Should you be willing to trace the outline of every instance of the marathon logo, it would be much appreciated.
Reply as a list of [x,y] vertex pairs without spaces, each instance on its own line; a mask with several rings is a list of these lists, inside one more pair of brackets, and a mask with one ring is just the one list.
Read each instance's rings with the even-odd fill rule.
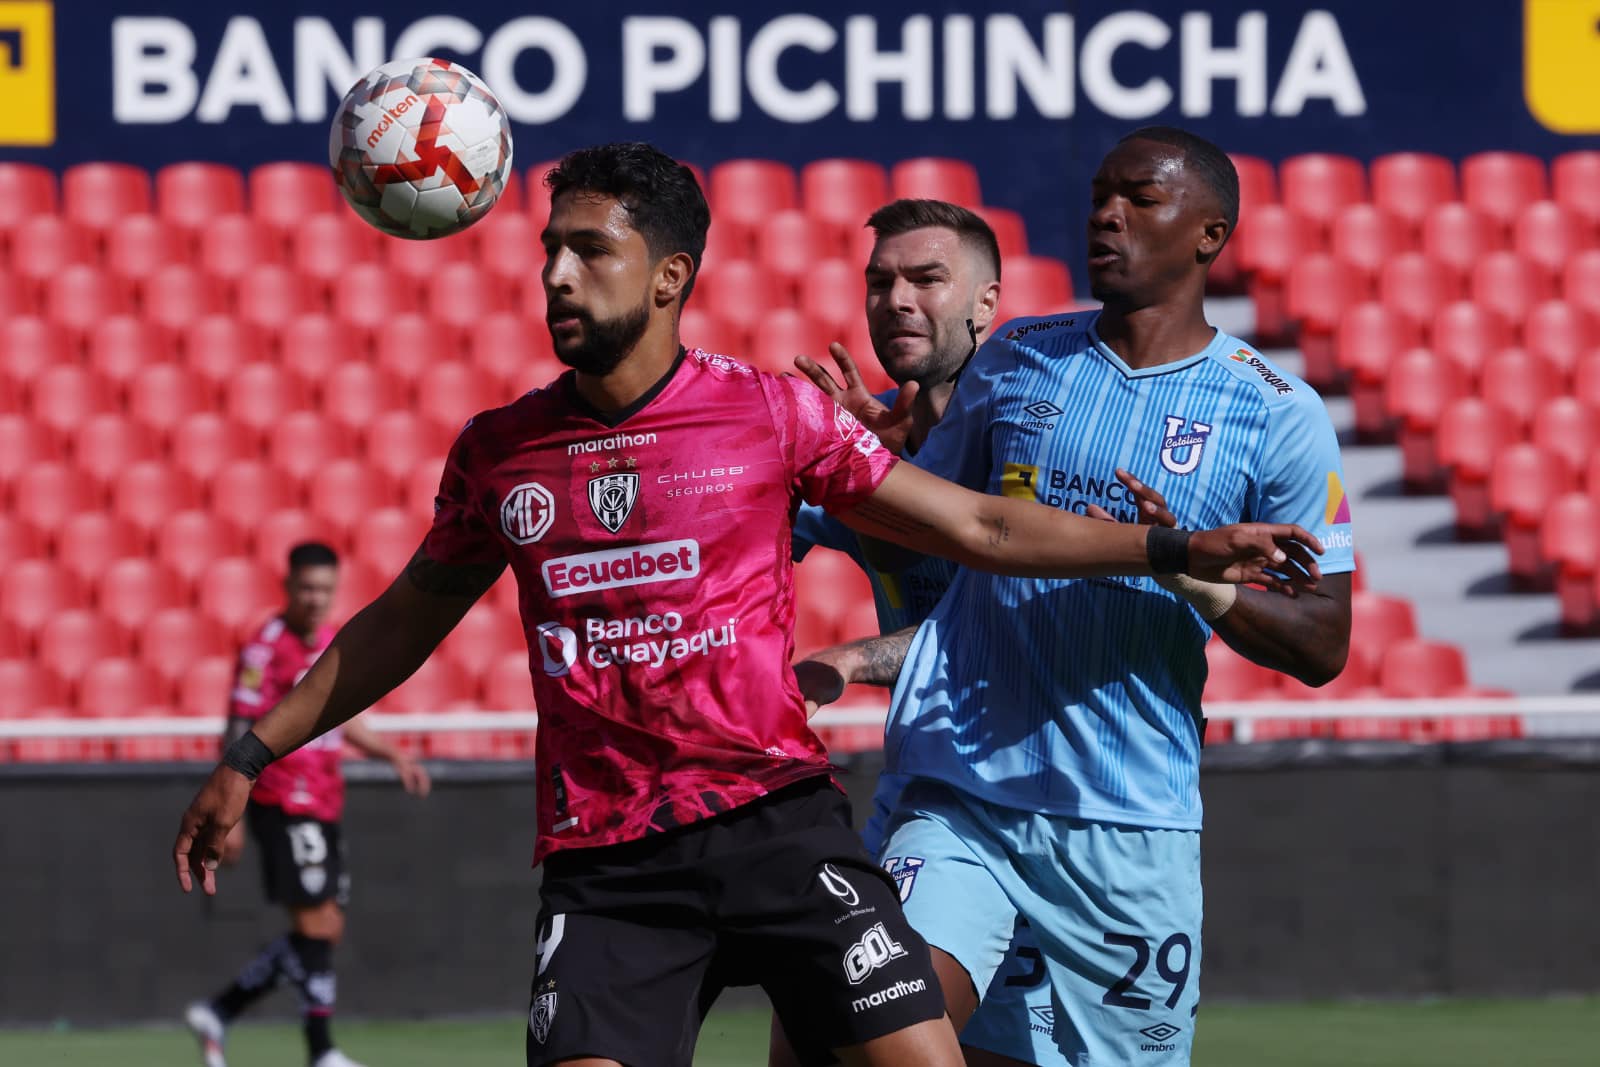
[[557,557],[543,562],[541,571],[546,590],[553,599],[586,592],[694,578],[700,574],[700,548],[697,541],[685,539]]
[[879,1007],[888,1002],[926,991],[926,982],[923,978],[912,981],[899,980],[892,986],[852,1001],[852,1011],[857,1013]]
[[1294,392],[1293,386],[1278,375],[1276,371],[1257,356],[1246,349],[1240,349],[1229,357],[1233,361],[1245,364],[1255,370],[1260,377],[1280,395],[1288,394]]
[[596,440],[581,442],[569,445],[567,450],[568,456],[573,456],[640,447],[657,444],[657,435],[653,433],[621,434]]

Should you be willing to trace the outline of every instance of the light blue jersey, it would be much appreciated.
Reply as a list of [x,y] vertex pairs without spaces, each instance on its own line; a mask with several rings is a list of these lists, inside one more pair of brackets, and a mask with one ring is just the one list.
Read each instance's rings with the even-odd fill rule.
[[[1209,628],[1191,607],[1149,579],[1033,580],[961,570],[914,640],[893,695],[886,744],[888,772],[943,780],[985,801],[1017,809],[1136,827],[1198,830],[1203,814],[1198,790],[1200,701]],[[1317,393],[1236,338],[1219,332],[1205,350],[1185,360],[1135,372],[1099,340],[1093,313],[1014,320],[983,345],[959,382],[947,412],[913,462],[972,489],[1026,498],[1079,513],[1096,503],[1123,521],[1135,521],[1135,511],[1113,471],[1121,466],[1162,493],[1182,526],[1198,529],[1244,521],[1297,522],[1318,535],[1328,550],[1319,562],[1325,573],[1352,571],[1354,548],[1335,432]]]

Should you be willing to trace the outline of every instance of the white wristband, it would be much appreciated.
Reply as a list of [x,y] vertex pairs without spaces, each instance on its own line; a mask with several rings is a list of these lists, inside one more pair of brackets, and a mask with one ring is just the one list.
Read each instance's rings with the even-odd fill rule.
[[1210,623],[1219,619],[1231,609],[1237,600],[1238,586],[1233,584],[1206,582],[1181,574],[1159,576],[1155,578],[1158,584],[1176,594],[1194,607],[1204,620]]

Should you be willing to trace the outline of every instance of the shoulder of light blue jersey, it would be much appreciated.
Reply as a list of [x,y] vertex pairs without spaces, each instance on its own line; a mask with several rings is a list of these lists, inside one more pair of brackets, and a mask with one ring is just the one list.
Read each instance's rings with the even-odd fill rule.
[[1070,338],[1080,338],[1070,343],[1078,347],[1087,347],[1089,343],[1087,335],[1088,327],[1098,312],[1092,310],[1040,316],[1023,316],[1010,319],[992,332],[991,339],[1013,346],[1037,349],[1047,347],[1053,350],[1060,350],[1064,341]]
[[1234,337],[1223,335],[1223,343],[1213,347],[1211,359],[1225,368],[1241,382],[1255,389],[1271,407],[1280,404],[1293,405],[1311,400],[1320,405],[1321,398],[1310,385],[1261,354],[1257,349]]

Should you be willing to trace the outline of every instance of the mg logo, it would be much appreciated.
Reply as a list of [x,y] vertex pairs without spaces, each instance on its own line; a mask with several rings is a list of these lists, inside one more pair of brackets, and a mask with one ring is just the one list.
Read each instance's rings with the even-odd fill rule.
[[554,520],[555,502],[552,494],[539,483],[530,482],[518,485],[507,495],[501,506],[502,529],[508,539],[518,544],[526,544],[538,541],[549,529]]

